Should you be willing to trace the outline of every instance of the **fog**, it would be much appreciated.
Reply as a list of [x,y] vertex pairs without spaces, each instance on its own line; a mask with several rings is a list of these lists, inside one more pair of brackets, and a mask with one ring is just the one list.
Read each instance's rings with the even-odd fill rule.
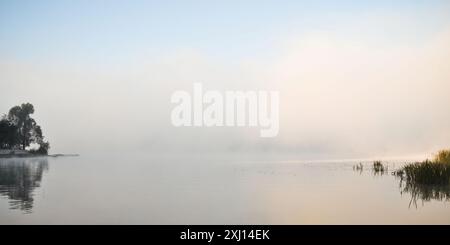
[[[450,68],[450,28],[442,28],[430,35],[407,41],[370,39],[371,30],[352,30],[347,25],[344,33],[338,28],[334,30],[318,30],[278,36],[267,51],[252,56],[227,59],[198,48],[178,46],[155,53],[146,50],[122,60],[99,62],[83,62],[67,56],[60,59],[22,59],[0,58],[0,113],[6,113],[14,105],[30,101],[35,107],[34,116],[50,143],[52,153],[72,153],[89,154],[97,152],[119,153],[124,152],[175,153],[179,152],[208,153],[220,152],[288,154],[307,159],[382,157],[428,154],[450,146]],[[191,92],[195,82],[202,83],[205,90],[241,90],[245,91],[270,90],[280,91],[280,131],[276,138],[259,138],[259,128],[237,127],[173,127],[170,121],[170,114],[175,105],[170,103],[171,94],[179,89]]]

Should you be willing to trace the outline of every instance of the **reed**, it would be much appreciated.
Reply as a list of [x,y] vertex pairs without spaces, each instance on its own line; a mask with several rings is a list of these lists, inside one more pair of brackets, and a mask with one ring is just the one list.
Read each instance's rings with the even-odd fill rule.
[[450,150],[442,150],[431,160],[426,160],[422,162],[418,162],[407,165],[394,173],[398,176],[400,176],[408,182],[419,184],[434,185],[450,185]]
[[388,169],[388,167],[384,165],[383,165],[381,161],[374,161],[372,169],[375,174],[382,174],[387,173]]

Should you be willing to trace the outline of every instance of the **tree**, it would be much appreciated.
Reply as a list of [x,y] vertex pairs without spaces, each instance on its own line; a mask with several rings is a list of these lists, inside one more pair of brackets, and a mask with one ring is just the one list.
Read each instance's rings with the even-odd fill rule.
[[36,154],[47,155],[48,153],[49,148],[50,150],[50,146],[49,142],[42,142],[39,144],[39,148],[37,150],[33,150],[32,153],[38,153]]
[[36,149],[30,149],[30,152],[40,154],[47,154],[50,147],[49,142],[45,141],[41,128],[31,116],[34,112],[33,104],[27,103],[22,104],[22,105],[11,108],[7,116],[3,116],[0,120],[0,149],[11,149],[16,147],[20,147],[24,150],[31,144],[36,144],[40,147]]
[[8,116],[9,120],[14,123],[18,129],[19,140],[22,146],[23,150],[30,145],[31,141],[31,137],[32,131],[36,124],[35,120],[29,116],[34,113],[34,108],[32,104],[28,103],[25,103],[20,106],[16,106],[10,109]]
[[20,106],[16,106],[10,109],[8,116],[9,121],[13,123],[17,129],[18,141],[24,151],[31,143],[36,143],[42,145],[44,142],[41,128],[36,122],[30,115],[34,113],[34,106],[29,103],[25,103]]
[[41,128],[39,125],[36,125],[33,132],[31,141],[37,143],[39,146],[40,147],[36,150],[31,151],[34,153],[45,155],[47,155],[50,148],[50,146],[49,142],[44,141],[44,139]]
[[9,149],[18,144],[19,142],[18,130],[16,126],[4,116],[0,121],[0,149]]

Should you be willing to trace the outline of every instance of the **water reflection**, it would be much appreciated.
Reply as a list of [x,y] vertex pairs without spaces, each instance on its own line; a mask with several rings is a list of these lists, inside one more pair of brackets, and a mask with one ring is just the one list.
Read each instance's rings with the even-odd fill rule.
[[401,194],[406,193],[411,194],[411,200],[409,204],[410,208],[413,204],[417,209],[417,202],[422,200],[422,206],[426,202],[433,200],[442,201],[450,201],[450,185],[428,185],[418,184],[412,181],[408,181],[401,177],[397,176],[400,180],[400,186]]
[[31,213],[33,206],[33,193],[36,188],[40,186],[44,171],[48,170],[48,162],[46,158],[18,158],[13,159],[0,159],[0,196],[7,197],[10,201],[10,209],[17,209],[22,211],[25,213]]
[[418,207],[417,203],[421,200],[422,205],[426,202],[433,201],[431,200],[440,201],[450,201],[450,185],[427,185],[419,184],[413,181],[409,181],[396,171],[394,169],[391,173],[389,170],[388,165],[383,165],[379,162],[375,162],[370,167],[366,166],[361,163],[353,166],[353,170],[361,176],[365,170],[370,170],[373,176],[384,176],[389,177],[393,176],[399,180],[400,194],[409,194],[411,198],[409,203],[409,207],[413,206],[417,208]]

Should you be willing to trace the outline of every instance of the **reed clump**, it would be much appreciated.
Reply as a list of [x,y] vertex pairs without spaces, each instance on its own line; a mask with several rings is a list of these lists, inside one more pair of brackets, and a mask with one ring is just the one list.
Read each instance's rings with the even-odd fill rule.
[[442,150],[438,152],[435,157],[434,160],[436,162],[444,164],[450,164],[450,150]]
[[417,184],[434,185],[450,185],[450,150],[442,150],[431,160],[426,160],[422,162],[418,162],[407,165],[395,173],[396,175],[400,176],[408,182]]
[[384,165],[383,165],[381,161],[374,161],[372,169],[373,170],[375,174],[382,174],[387,173],[388,169],[388,167]]
[[357,164],[353,166],[353,170],[360,172],[362,172],[364,168],[362,163],[358,163],[360,164]]

